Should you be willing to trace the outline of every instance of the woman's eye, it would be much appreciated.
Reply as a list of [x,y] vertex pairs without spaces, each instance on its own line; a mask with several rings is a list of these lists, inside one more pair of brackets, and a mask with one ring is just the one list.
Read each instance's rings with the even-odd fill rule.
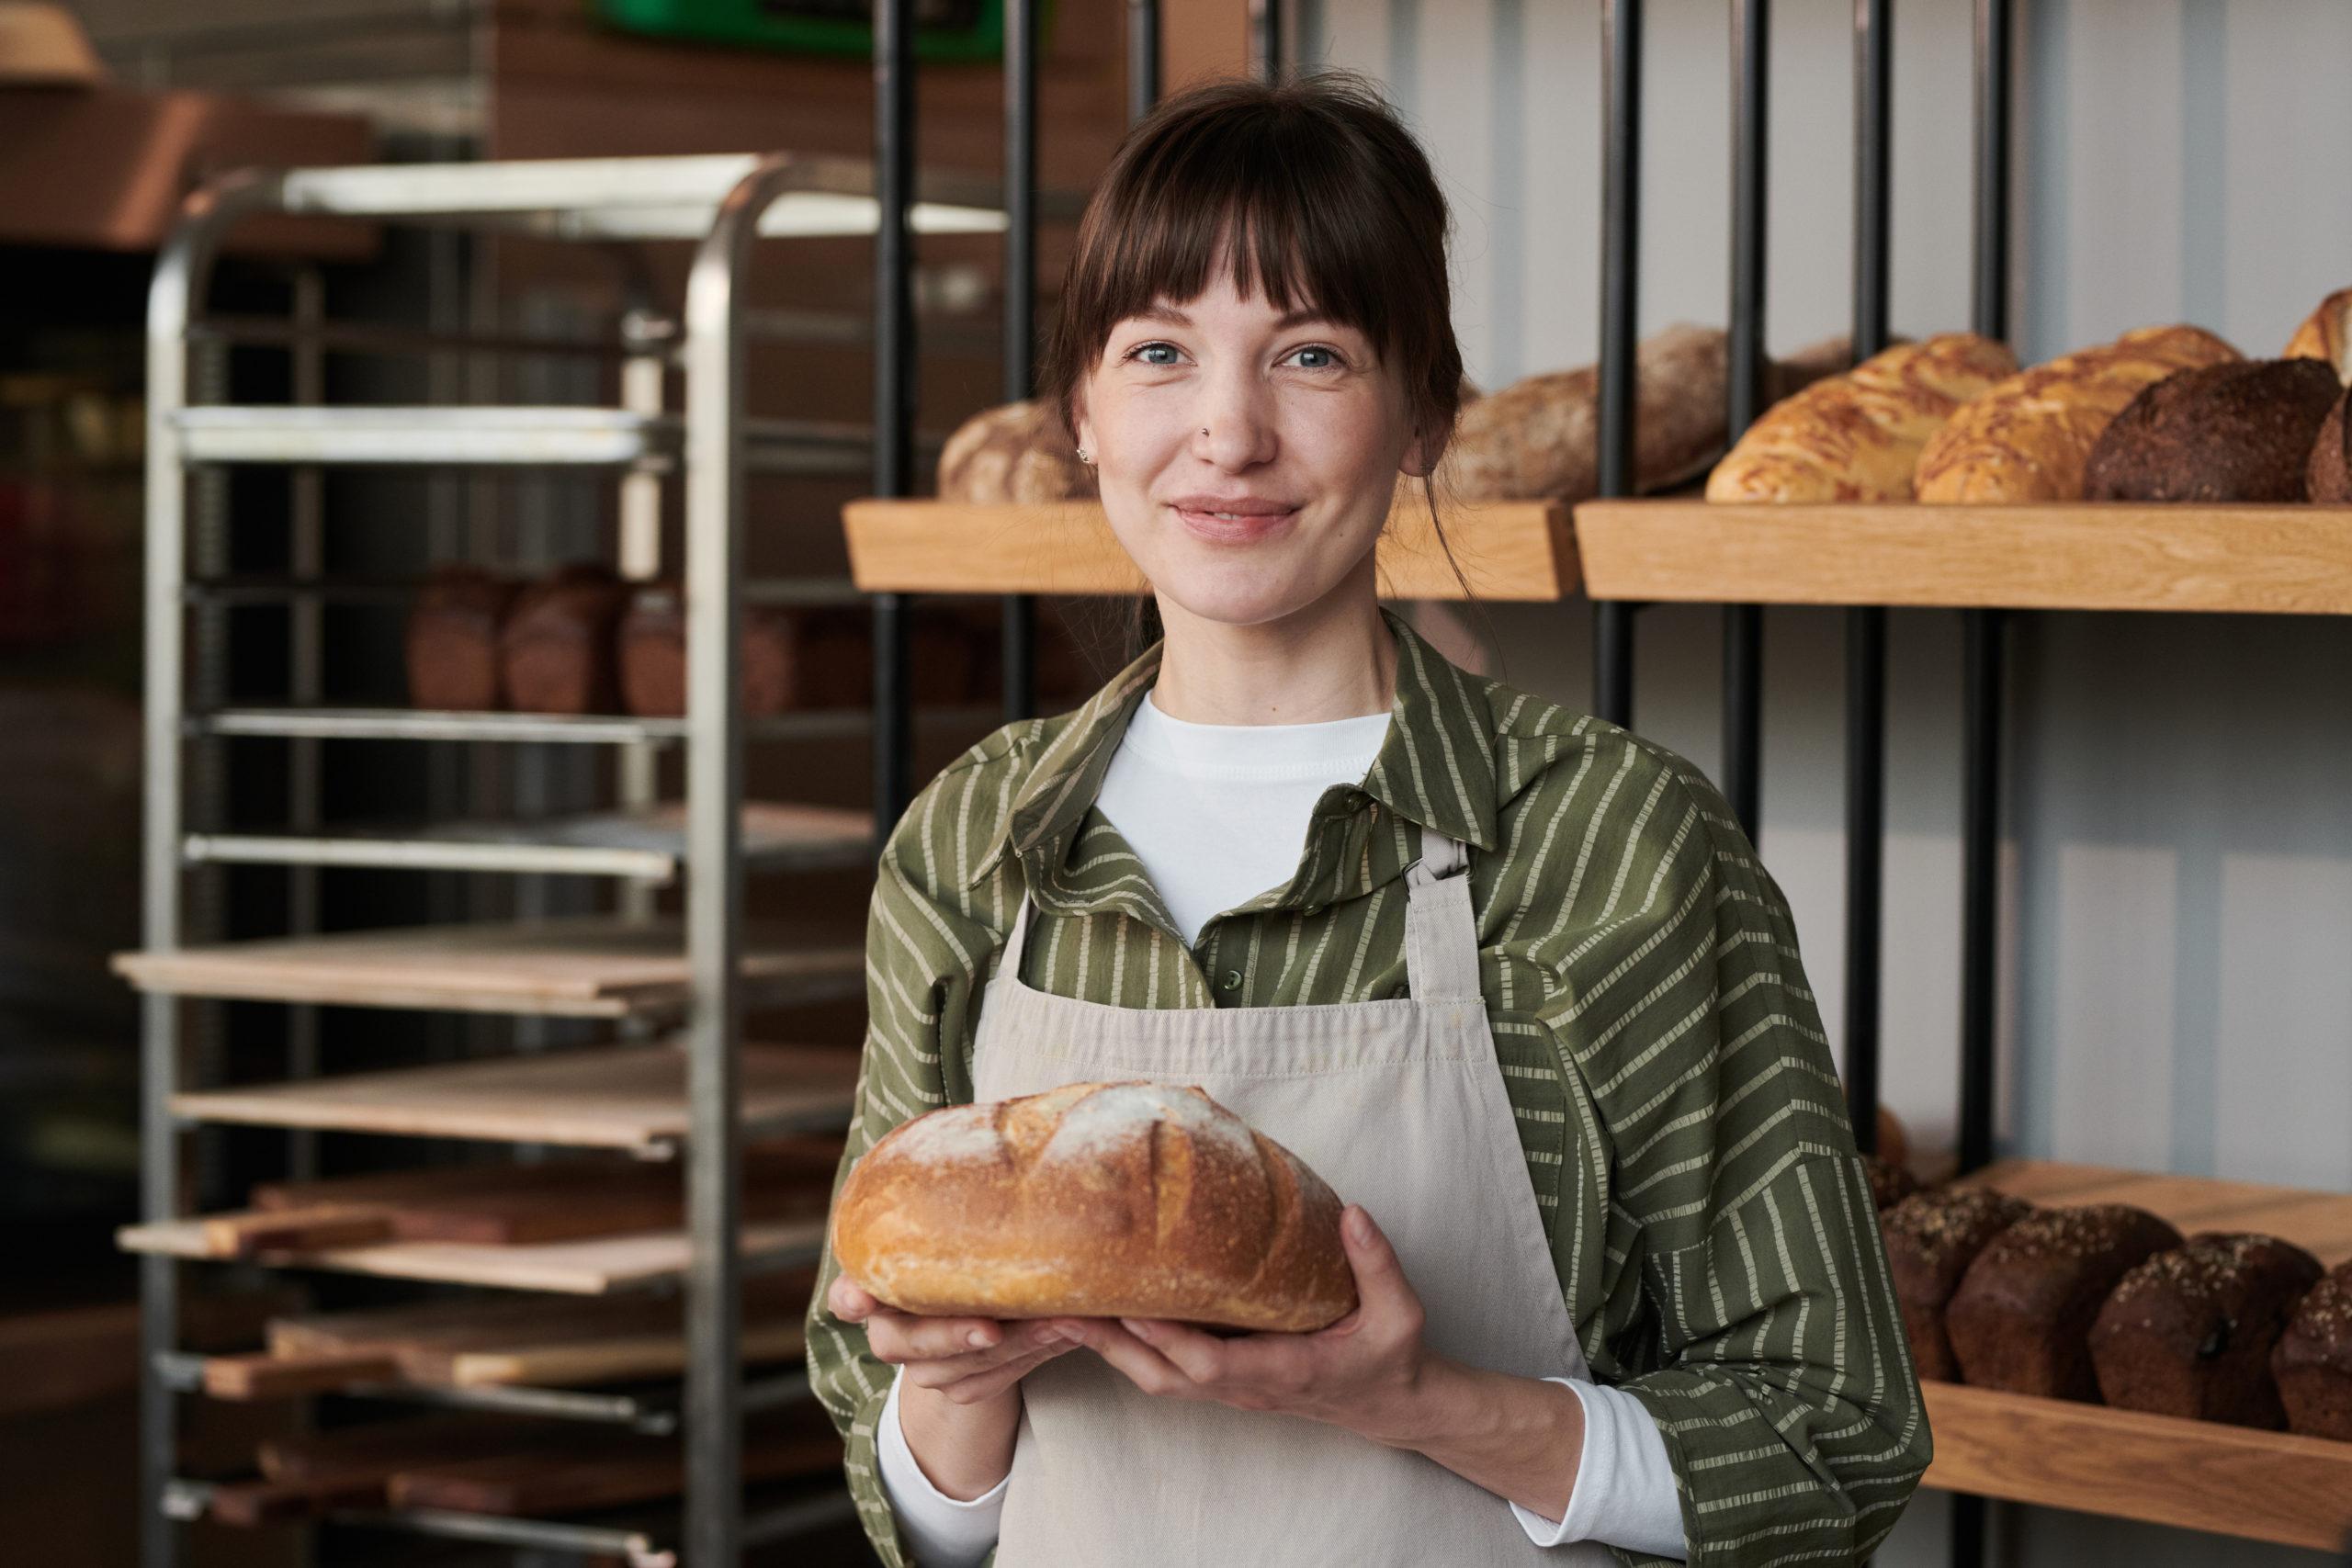
[[1294,352],[1293,358],[1302,358],[1301,367],[1311,369],[1334,368],[1340,363],[1336,350],[1325,345],[1308,345]]
[[1164,367],[1174,365],[1180,356],[1180,351],[1172,344],[1162,342],[1155,342],[1140,345],[1129,352],[1127,358],[1150,366]]

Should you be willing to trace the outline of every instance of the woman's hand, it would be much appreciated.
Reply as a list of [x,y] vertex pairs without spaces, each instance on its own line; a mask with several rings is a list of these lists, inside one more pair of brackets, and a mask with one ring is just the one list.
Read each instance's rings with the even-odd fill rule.
[[1091,1348],[1147,1393],[1171,1398],[1214,1401],[1244,1409],[1287,1413],[1337,1425],[1392,1446],[1412,1446],[1423,1425],[1422,1396],[1425,1375],[1435,1360],[1422,1347],[1423,1308],[1385,1237],[1361,1205],[1350,1205],[1342,1216],[1341,1235],[1359,1294],[1359,1307],[1329,1327],[1310,1333],[1269,1333],[1221,1338],[1183,1325],[1161,1320],[1057,1317],[1049,1321]]

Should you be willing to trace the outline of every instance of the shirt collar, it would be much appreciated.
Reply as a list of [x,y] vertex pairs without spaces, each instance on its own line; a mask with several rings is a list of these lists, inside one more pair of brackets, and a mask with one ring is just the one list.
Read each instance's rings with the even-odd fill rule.
[[[1394,612],[1383,605],[1379,611],[1395,637],[1398,656],[1390,727],[1362,788],[1399,817],[1485,851],[1498,844],[1495,740],[1483,679],[1453,666]],[[1049,869],[1061,864],[1099,790],[1136,707],[1157,677],[1164,649],[1163,637],[1105,683],[1052,736],[1028,773],[1005,821],[966,884],[976,886],[1010,851]]]

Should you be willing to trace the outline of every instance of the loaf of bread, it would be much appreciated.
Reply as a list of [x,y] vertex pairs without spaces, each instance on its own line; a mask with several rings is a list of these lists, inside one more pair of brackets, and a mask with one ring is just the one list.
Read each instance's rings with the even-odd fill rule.
[[[618,630],[621,694],[628,712],[639,716],[677,716],[684,715],[686,700],[685,595],[680,582],[666,580],[641,585],[631,593]],[[797,665],[794,627],[789,613],[777,607],[754,605],[743,609],[740,652],[741,710],[747,716],[770,716],[795,706]]]
[[2321,424],[2307,462],[2305,480],[2307,496],[2311,502],[2332,504],[2352,504],[2352,389],[2348,389],[2334,404]]
[[2099,1390],[2088,1350],[2089,1331],[2109,1293],[2127,1272],[2155,1253],[2182,1246],[2180,1233],[2160,1217],[2132,1206],[2108,1203],[2036,1211],[2000,1233],[1977,1255],[1948,1304],[1945,1320],[1962,1382],[2044,1397],[2097,1402]]
[[520,591],[503,623],[501,638],[502,676],[509,705],[519,711],[571,715],[614,713],[618,702],[615,630],[628,591],[603,564],[583,562],[568,566]]
[[2277,1430],[2286,1421],[2269,1361],[2293,1306],[2322,1279],[2323,1268],[2312,1255],[2278,1238],[2246,1233],[2199,1233],[2182,1247],[2157,1253],[2123,1276],[2098,1311],[2088,1343],[2100,1394],[2110,1406]]
[[[1465,406],[1436,477],[1439,496],[1469,502],[1556,498],[1574,503],[1594,497],[1599,490],[1598,366],[1528,377]],[[1698,477],[1722,454],[1726,441],[1727,339],[1721,330],[1678,323],[1641,342],[1635,351],[1634,485],[1643,492],[1668,489]],[[1843,338],[1808,346],[1771,370],[1767,396],[1780,398],[1841,368],[1850,361]],[[1406,480],[1401,505],[1419,502],[1418,481]]]
[[1134,1082],[1069,1084],[1038,1095],[937,1110],[898,1126],[858,1159],[841,1190],[831,1219],[831,1247],[846,1276],[883,1302],[913,1314],[1014,1318],[1069,1315],[1162,1318],[1263,1331],[1305,1331],[1325,1327],[1355,1308],[1353,1280],[1339,1234],[1341,1201],[1305,1163],[1192,1086]]
[[1860,1157],[1872,1192],[1874,1210],[1883,1211],[1920,1190],[1921,1184],[1908,1170],[1876,1155],[1865,1154]]
[[1705,495],[1710,502],[1808,502],[1909,500],[1919,452],[1955,411],[2017,370],[2016,359],[2006,344],[1973,333],[1951,333],[1889,348],[1843,375],[1828,377],[1773,405],[1747,431],[1709,477]]
[[2110,344],[2073,353],[2002,380],[1957,411],[1926,444],[1914,476],[1914,495],[1923,502],[2004,503],[2076,500],[2081,497],[2085,467],[2092,447],[2108,424],[2143,388],[2180,369],[2233,360],[2236,352],[2219,338],[2192,326],[2137,329]]
[[440,711],[492,711],[504,706],[499,648],[501,626],[514,597],[514,585],[474,567],[446,565],[435,569],[413,602],[405,626],[404,651],[410,705],[418,708]]
[[2329,364],[2342,383],[2352,387],[2352,287],[2331,293],[2299,327],[2282,351],[2284,356],[2317,358]]
[[2352,1259],[2339,1264],[2301,1300],[2275,1349],[2271,1363],[2290,1429],[2300,1434],[2352,1441]]
[[1904,1198],[1880,1214],[1880,1224],[1899,1307],[1918,1376],[1957,1382],[1960,1374],[1945,1323],[1949,1302],[1975,1258],[1992,1239],[2033,1212],[2028,1201],[1982,1187],[1939,1187]]
[[2343,391],[2329,367],[2309,357],[2229,362],[2181,370],[2143,389],[2108,426],[2093,447],[2086,470],[2084,499],[2164,502],[2302,502],[2307,494],[2306,472],[2319,428]]
[[987,409],[959,425],[943,446],[937,470],[937,494],[940,501],[1038,504],[1096,496],[1095,470],[1077,458],[1073,445],[1046,400],[1030,400]]

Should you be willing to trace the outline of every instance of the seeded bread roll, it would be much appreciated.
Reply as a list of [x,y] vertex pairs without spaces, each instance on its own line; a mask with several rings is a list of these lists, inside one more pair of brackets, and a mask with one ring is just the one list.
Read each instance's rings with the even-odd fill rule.
[[1945,1325],[1948,1304],[1975,1258],[1994,1237],[2034,1211],[2027,1201],[1980,1187],[1942,1187],[1903,1198],[1881,1214],[1880,1224],[1905,1328],[1919,1377],[1959,1382],[1959,1369]]
[[2099,1390],[2088,1348],[2089,1331],[2104,1301],[2124,1274],[2154,1254],[2184,1245],[2177,1230],[2157,1216],[2129,1205],[2109,1203],[2043,1210],[2027,1216],[1995,1237],[1971,1264],[1946,1312],[1947,1327],[1963,1382],[2008,1392],[2096,1403]]
[[1914,493],[1921,502],[2009,503],[2081,499],[2086,460],[2108,423],[2144,388],[2179,369],[2237,359],[2236,352],[2217,337],[2192,326],[2138,329],[2108,344],[2068,355],[2001,381],[1955,412],[1925,446],[1914,478]]
[[2292,502],[2306,500],[2306,471],[2318,431],[2342,390],[2331,368],[2312,358],[2232,362],[2181,370],[2142,390],[2107,427],[2090,453],[2083,498],[2093,501]]
[[1709,477],[1705,498],[1711,502],[1807,502],[1909,500],[1920,450],[1957,409],[2018,370],[2007,345],[1969,333],[1951,333],[1889,348],[1845,374],[1826,378],[1774,404],[1747,431]]
[[2338,1265],[2302,1298],[2273,1353],[2271,1365],[2280,1393],[2290,1429],[2300,1434],[2352,1441],[2352,1259]]
[[2352,287],[2331,293],[2299,327],[2281,353],[2288,357],[2312,357],[2328,362],[2342,383],[2352,386]]
[[1062,1315],[1165,1318],[1261,1331],[1318,1330],[1354,1310],[1357,1296],[1339,1233],[1341,1201],[1302,1161],[1192,1086],[1136,1082],[1070,1084],[1041,1094],[937,1110],[896,1127],[861,1157],[843,1184],[831,1218],[833,1253],[851,1280],[895,1308],[924,1314],[1023,1318]]
[[2324,1275],[2312,1255],[2278,1238],[2247,1233],[2200,1233],[2182,1247],[2156,1254],[2125,1275],[2099,1310],[2088,1342],[2100,1393],[2110,1406],[2272,1429],[2281,1428],[2286,1419],[2269,1361],[2293,1306]]
[[1909,1171],[1875,1155],[1864,1154],[1861,1158],[1872,1191],[1874,1210],[1883,1211],[1920,1190],[1921,1184]]

